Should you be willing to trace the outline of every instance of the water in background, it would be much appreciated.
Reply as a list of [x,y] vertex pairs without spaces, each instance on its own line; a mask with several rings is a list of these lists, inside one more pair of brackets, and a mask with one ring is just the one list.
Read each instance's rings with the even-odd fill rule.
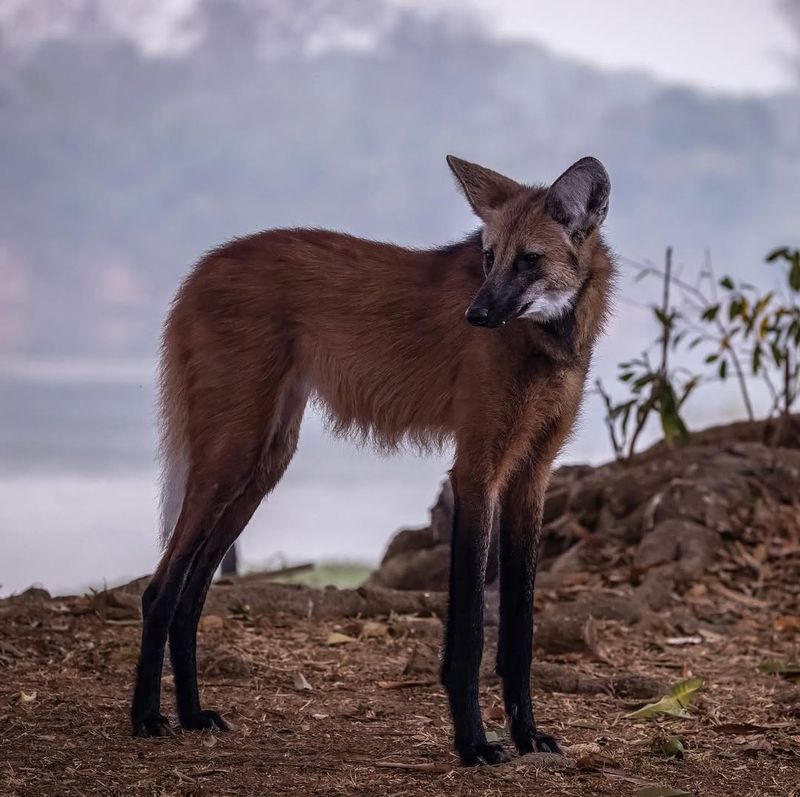
[[[73,591],[121,582],[151,572],[158,557],[156,438],[154,402],[154,365],[150,362],[107,363],[66,361],[40,362],[4,360],[0,361],[0,596],[39,584],[53,592]],[[401,526],[424,524],[450,462],[450,452],[423,458],[407,453],[386,458],[326,434],[320,416],[309,408],[302,428],[298,452],[275,492],[266,499],[240,539],[241,560],[245,568],[313,560],[345,560],[376,564],[391,534]],[[600,462],[611,454],[598,399],[588,397],[574,437],[559,460]],[[688,417],[695,429],[739,414],[737,395],[728,392],[719,403],[700,403]],[[659,434],[655,427],[643,435],[643,445]],[[606,366],[613,369],[614,358],[605,356]]]
[[[73,362],[62,366],[57,363],[15,363],[0,372],[0,595],[17,591],[37,582],[55,593],[115,583],[150,572],[157,558],[157,470],[154,462],[155,436],[152,366],[138,363],[112,366]],[[277,490],[264,502],[241,539],[241,553],[245,568],[270,562],[333,559],[377,562],[390,534],[402,525],[426,523],[427,511],[449,464],[449,455],[425,458],[404,454],[386,459],[325,434],[319,415],[309,410],[302,429],[298,453]]]

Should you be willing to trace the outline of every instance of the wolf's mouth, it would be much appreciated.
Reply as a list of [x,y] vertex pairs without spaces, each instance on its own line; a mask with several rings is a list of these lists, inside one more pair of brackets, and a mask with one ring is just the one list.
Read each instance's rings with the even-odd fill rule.
[[516,311],[513,317],[516,318],[521,316],[525,314],[529,310],[533,303],[532,301],[524,304]]

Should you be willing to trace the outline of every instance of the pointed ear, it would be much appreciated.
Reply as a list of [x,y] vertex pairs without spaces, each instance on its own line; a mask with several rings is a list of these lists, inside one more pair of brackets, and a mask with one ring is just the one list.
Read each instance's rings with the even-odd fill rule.
[[584,237],[603,223],[607,214],[610,194],[610,179],[604,165],[594,157],[584,157],[569,168],[550,186],[545,198],[545,209],[552,218],[564,226],[570,235],[578,234]]
[[492,211],[497,209],[508,198],[522,189],[522,185],[509,178],[489,169],[448,154],[447,162],[457,179],[464,194],[476,215],[485,221]]

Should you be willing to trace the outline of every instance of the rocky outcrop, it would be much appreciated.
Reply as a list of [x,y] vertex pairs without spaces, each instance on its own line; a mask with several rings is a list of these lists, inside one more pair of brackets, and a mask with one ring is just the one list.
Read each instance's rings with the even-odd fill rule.
[[[695,435],[690,445],[668,449],[662,443],[626,462],[616,462],[597,467],[579,466],[560,467],[553,475],[546,499],[537,586],[539,590],[563,590],[577,579],[592,586],[591,593],[560,605],[540,617],[538,638],[546,637],[551,623],[559,645],[569,648],[592,647],[592,635],[585,623],[592,618],[638,621],[643,612],[662,608],[715,565],[726,543],[756,527],[767,528],[781,511],[793,506],[800,496],[800,422],[794,416],[785,427],[781,446],[769,443],[773,430],[763,424],[738,424],[710,429]],[[380,566],[368,583],[397,589],[446,590],[449,564],[449,528],[452,518],[452,489],[445,483],[433,508],[429,527],[400,531],[390,543]]]

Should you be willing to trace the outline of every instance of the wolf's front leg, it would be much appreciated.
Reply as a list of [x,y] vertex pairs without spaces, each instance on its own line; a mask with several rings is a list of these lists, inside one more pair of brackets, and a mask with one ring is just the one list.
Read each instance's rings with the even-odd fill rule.
[[500,619],[498,643],[497,672],[502,679],[506,712],[510,722],[512,738],[520,753],[539,751],[562,753],[554,738],[537,730],[532,707],[530,681],[533,635],[533,606],[534,584],[538,549],[541,531],[544,494],[548,473],[539,473],[531,466],[518,472],[508,486],[501,504],[500,533]]
[[474,765],[483,762],[493,764],[508,760],[500,745],[487,742],[479,704],[479,675],[483,646],[484,584],[491,531],[493,504],[487,491],[469,480],[467,474],[460,471],[457,463],[452,477],[455,499],[454,527],[452,536],[449,604],[441,678],[447,692],[453,721],[455,746],[463,764]]

